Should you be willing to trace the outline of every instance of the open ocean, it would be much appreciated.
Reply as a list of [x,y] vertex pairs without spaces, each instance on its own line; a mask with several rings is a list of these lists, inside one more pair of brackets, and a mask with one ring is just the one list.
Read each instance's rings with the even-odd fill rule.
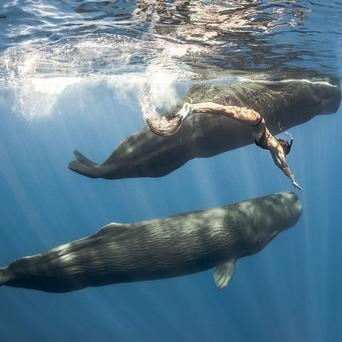
[[[139,90],[143,82],[150,82],[152,99],[161,109],[175,104],[194,80],[237,82],[256,73],[262,74],[294,68],[324,72],[342,78],[342,1],[201,0],[195,1],[1,0],[0,8],[0,267],[19,257],[36,254],[70,241],[94,234],[101,226],[111,222],[130,222],[219,206],[276,192],[294,190],[290,182],[274,165],[268,153],[251,145],[209,158],[194,159],[165,177],[112,180],[86,178],[70,171],[67,166],[76,148],[93,160],[102,162],[123,139],[145,126],[139,105]],[[342,342],[342,181],[341,177],[342,113],[340,108],[335,114],[318,116],[306,123],[289,129],[295,140],[288,161],[303,191],[296,191],[303,203],[303,215],[295,226],[277,237],[258,254],[238,260],[233,281],[222,292],[215,287],[212,270],[176,278],[105,286],[61,294],[48,293],[4,286],[0,287],[0,342],[125,341],[325,342]]]

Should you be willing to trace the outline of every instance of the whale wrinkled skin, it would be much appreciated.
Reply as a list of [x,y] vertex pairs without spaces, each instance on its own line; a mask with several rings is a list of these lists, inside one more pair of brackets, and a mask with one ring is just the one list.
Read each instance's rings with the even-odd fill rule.
[[129,224],[111,223],[99,230],[95,235],[71,242],[52,249],[45,253],[17,259],[6,267],[0,269],[0,285],[25,288],[57,293],[77,290],[88,287],[120,283],[176,277],[206,270],[217,266],[215,273],[215,282],[220,289],[226,286],[232,274],[236,260],[256,253],[262,249],[280,232],[294,225],[302,214],[302,204],[294,192],[284,192],[207,210],[185,213],[169,217],[153,219]]
[[[74,152],[76,160],[69,162],[69,168],[77,173],[94,178],[117,179],[139,177],[159,177],[164,176],[177,169],[193,158],[212,156],[253,143],[253,128],[225,117],[197,113],[189,116],[183,123],[181,128],[173,135],[169,137],[161,137],[155,134],[147,127],[125,139],[119,145],[105,162],[98,164],[90,160],[78,151]],[[187,95],[169,115],[175,114],[189,98],[195,103],[211,101],[220,104],[247,107],[260,113],[265,119],[267,126],[273,135],[303,123],[318,115],[322,115],[336,112],[341,102],[341,91],[339,83],[335,77],[321,74],[296,71],[272,75],[262,80],[253,80],[227,85],[206,84],[202,83],[193,86]]]

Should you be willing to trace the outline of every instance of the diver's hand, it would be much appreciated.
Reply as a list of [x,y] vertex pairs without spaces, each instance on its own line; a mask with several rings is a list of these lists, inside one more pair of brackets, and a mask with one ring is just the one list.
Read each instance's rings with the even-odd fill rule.
[[178,116],[182,118],[182,120],[185,120],[188,116],[192,114],[193,110],[193,106],[189,103],[185,102],[187,103],[184,103],[182,108],[176,113],[176,116]]
[[292,182],[293,186],[299,189],[299,190],[303,190],[302,189],[297,182],[293,180]]

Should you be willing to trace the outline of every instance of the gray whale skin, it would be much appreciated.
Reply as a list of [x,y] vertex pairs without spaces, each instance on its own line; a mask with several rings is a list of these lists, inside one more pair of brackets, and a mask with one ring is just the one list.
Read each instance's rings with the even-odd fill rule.
[[94,235],[59,246],[44,253],[17,259],[6,267],[0,269],[0,285],[33,289],[50,292],[64,292],[77,290],[87,287],[118,283],[160,279],[185,275],[206,270],[216,266],[215,279],[217,285],[220,289],[227,284],[232,274],[236,260],[256,253],[265,247],[279,232],[294,225],[302,213],[302,204],[294,192],[284,192],[208,210],[186,213],[170,217],[153,219],[129,224],[112,223],[105,226]]
[[[250,144],[254,142],[252,128],[239,122],[223,117],[213,116],[209,114],[193,114],[185,121],[177,133],[170,137],[160,137],[150,131],[147,127],[125,139],[113,152],[103,164],[96,164],[77,151],[74,152],[76,159],[69,163],[69,168],[77,173],[94,178],[117,179],[139,177],[158,177],[166,175],[185,164],[189,160],[199,157],[209,157]],[[260,81],[249,81],[228,85],[206,85],[200,84],[192,87],[184,100],[180,102],[173,113],[177,111],[188,97],[192,98],[194,103],[209,101],[213,101],[220,104],[242,106],[259,111],[265,118],[268,126],[273,134],[305,122],[317,115],[337,112],[341,99],[341,92],[338,81],[335,77],[310,72],[305,73],[301,71],[289,72],[269,75],[267,80]]]

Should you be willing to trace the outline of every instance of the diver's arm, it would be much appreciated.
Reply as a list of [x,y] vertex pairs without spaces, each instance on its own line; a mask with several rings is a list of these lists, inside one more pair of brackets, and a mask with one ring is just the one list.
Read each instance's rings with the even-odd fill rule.
[[283,170],[286,175],[290,178],[292,183],[294,187],[299,188],[297,189],[302,190],[301,186],[297,183],[293,174],[288,166],[283,169]]
[[295,178],[288,165],[285,158],[285,154],[281,151],[281,153],[278,148],[277,153],[272,151],[271,152],[272,157],[275,163],[282,171],[287,177],[289,177],[293,185],[294,186],[300,190],[302,190],[302,189],[296,181]]

